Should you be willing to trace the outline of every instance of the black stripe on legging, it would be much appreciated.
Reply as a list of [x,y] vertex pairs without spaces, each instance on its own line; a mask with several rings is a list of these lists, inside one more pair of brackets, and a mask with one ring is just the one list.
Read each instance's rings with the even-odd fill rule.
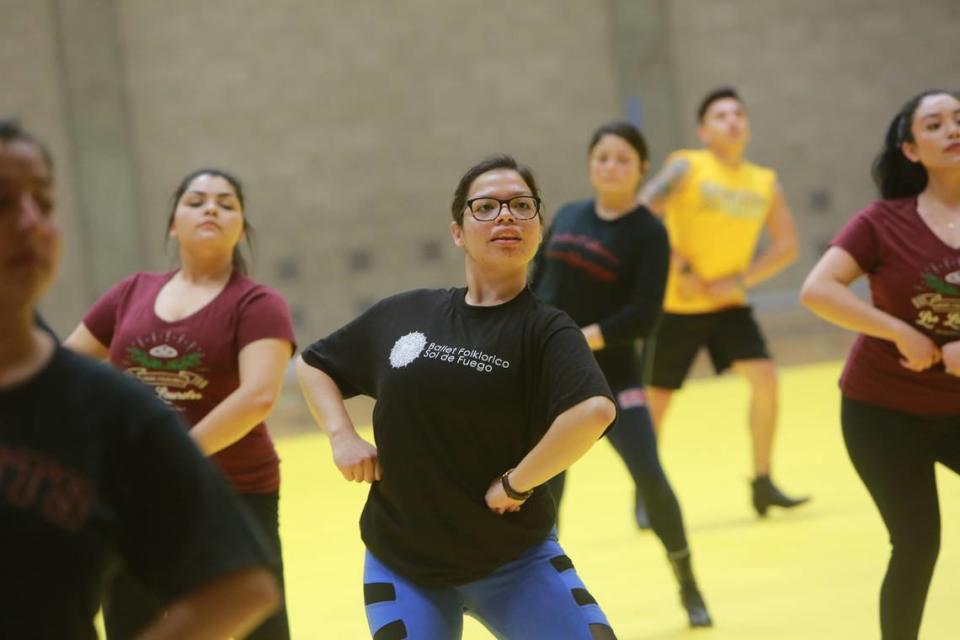
[[593,597],[585,588],[575,588],[570,591],[579,606],[597,604],[596,600]]
[[373,636],[373,640],[403,640],[408,638],[407,628],[402,620],[396,620],[380,628]]
[[379,582],[381,583],[368,583],[364,584],[364,604],[369,605],[381,602],[396,600],[396,593],[394,585],[391,583]]
[[561,573],[574,567],[571,559],[565,555],[559,555],[550,559],[550,562],[557,572]]

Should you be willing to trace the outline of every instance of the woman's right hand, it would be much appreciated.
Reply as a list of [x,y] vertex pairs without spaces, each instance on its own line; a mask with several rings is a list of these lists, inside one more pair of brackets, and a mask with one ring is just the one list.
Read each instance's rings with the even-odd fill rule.
[[929,368],[941,360],[941,351],[932,340],[909,325],[904,324],[895,337],[894,342],[902,357],[901,365],[908,369],[919,372]]
[[382,477],[382,471],[379,461],[376,447],[359,436],[352,428],[348,430],[341,430],[330,434],[330,441],[335,464],[345,479],[349,481],[360,482],[368,482],[379,481]]

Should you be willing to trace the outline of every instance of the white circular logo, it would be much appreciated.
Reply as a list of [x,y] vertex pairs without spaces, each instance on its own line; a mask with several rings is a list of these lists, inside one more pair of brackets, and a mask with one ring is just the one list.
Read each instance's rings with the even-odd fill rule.
[[945,281],[951,284],[960,284],[960,271],[956,271],[951,273],[950,273],[945,276]]
[[165,344],[156,346],[149,350],[149,354],[158,358],[172,358],[178,355],[178,351],[174,348]]
[[412,332],[400,337],[395,343],[389,355],[390,364],[395,368],[401,368],[409,364],[419,357],[426,345],[426,339],[425,335],[419,332]]

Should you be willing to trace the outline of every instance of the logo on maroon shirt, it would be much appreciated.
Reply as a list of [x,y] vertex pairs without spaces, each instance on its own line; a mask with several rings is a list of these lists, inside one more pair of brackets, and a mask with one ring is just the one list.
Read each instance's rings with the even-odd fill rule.
[[186,400],[199,400],[204,397],[200,390],[208,386],[209,381],[197,371],[203,369],[203,353],[198,343],[188,339],[183,335],[168,331],[159,335],[155,333],[139,338],[127,348],[127,359],[123,364],[126,371],[145,383],[153,387],[160,398],[169,403]]
[[917,315],[914,320],[915,324],[934,333],[944,335],[957,335],[960,331],[960,287],[954,285],[960,285],[960,270],[957,270],[958,261],[948,259],[928,266],[921,275],[922,280],[915,288],[922,293],[911,298],[911,302],[917,310]]

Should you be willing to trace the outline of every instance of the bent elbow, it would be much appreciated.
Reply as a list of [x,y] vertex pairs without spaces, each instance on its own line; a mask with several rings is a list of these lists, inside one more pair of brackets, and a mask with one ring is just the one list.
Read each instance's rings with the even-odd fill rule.
[[811,282],[809,279],[801,288],[799,298],[801,304],[808,309],[815,311],[818,304],[822,299],[822,293],[816,282]]
[[591,398],[589,408],[592,421],[601,431],[605,430],[616,418],[616,405],[609,398],[602,396]]
[[244,591],[247,596],[243,599],[248,602],[251,610],[258,610],[263,619],[269,616],[281,607],[281,595],[278,583],[274,576],[267,569],[257,569],[247,574],[244,578]]
[[261,413],[265,416],[271,412],[279,397],[280,389],[274,390],[266,390],[258,392],[251,398],[251,402],[255,411]]
[[786,264],[791,264],[797,261],[799,257],[799,243],[796,238],[792,238],[784,244],[783,251],[784,259]]

